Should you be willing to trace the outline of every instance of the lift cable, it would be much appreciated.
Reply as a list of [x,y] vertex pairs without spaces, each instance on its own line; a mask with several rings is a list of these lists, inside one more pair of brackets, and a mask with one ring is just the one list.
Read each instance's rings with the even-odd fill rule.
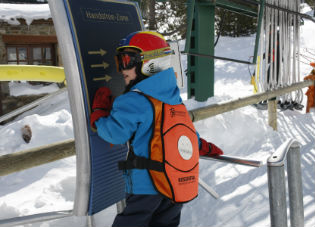
[[185,54],[193,56],[209,58],[213,59],[217,59],[221,60],[234,62],[244,64],[255,65],[257,64],[247,61],[246,61],[235,59],[228,58],[217,56],[205,54],[197,53],[186,52],[182,52],[180,53]]

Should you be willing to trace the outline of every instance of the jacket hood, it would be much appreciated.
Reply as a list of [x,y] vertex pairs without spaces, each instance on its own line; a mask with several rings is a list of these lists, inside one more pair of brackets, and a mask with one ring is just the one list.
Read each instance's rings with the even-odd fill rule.
[[150,96],[163,102],[172,105],[176,105],[182,103],[182,100],[180,96],[180,92],[177,86],[177,83],[175,74],[173,68],[169,68],[169,69],[162,71],[151,76],[146,79],[143,80],[132,87],[131,90],[138,90],[145,94]]

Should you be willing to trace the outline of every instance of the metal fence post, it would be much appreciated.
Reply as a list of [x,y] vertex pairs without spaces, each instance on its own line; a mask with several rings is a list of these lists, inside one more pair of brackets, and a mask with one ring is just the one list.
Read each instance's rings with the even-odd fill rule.
[[126,200],[124,199],[116,203],[117,213],[118,214],[122,213],[124,210],[126,206]]
[[268,181],[269,195],[270,211],[271,227],[287,227],[287,212],[286,197],[285,180],[284,165],[280,166],[269,166],[268,164]]
[[269,195],[270,211],[271,227],[287,227],[287,215],[286,194],[285,185],[284,162],[287,158],[287,170],[289,194],[290,210],[290,223],[292,227],[303,227],[304,225],[303,191],[302,184],[301,166],[300,149],[300,144],[296,140],[292,139],[282,144],[268,159],[268,183]]
[[288,153],[287,160],[288,185],[289,193],[290,214],[290,218],[291,226],[297,227],[301,227],[304,226],[304,217],[303,196],[301,165],[300,148],[297,144],[297,146],[291,146],[291,147]]

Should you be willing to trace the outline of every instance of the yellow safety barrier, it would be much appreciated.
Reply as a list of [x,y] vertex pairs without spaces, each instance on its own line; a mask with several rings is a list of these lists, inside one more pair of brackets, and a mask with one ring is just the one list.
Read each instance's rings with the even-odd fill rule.
[[34,81],[49,82],[53,82],[60,83],[65,81],[65,76],[64,69],[63,67],[49,66],[27,65],[0,65],[0,81]]

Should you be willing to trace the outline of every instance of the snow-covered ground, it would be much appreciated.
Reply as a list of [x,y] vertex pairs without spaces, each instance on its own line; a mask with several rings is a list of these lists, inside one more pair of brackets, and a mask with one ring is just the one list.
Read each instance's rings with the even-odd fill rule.
[[[266,160],[278,147],[288,139],[295,138],[301,143],[301,153],[303,181],[305,227],[315,227],[315,111],[305,115],[305,108],[301,111],[278,111],[278,131],[273,131],[268,125],[267,111],[261,110],[249,106],[237,110],[219,115],[194,123],[202,138],[213,142],[224,150],[226,155],[238,156],[263,161],[264,165],[259,168],[255,168],[210,161],[201,160],[200,167],[200,177],[215,189],[221,195],[217,201],[201,188],[197,198],[184,206],[181,219],[181,226],[196,226],[259,227],[270,226],[268,189]],[[52,211],[72,209],[75,190],[76,162],[75,156],[6,176],[0,177],[0,219]],[[25,113],[6,125],[0,126],[0,155],[23,150],[68,139],[73,137],[73,127],[67,92],[32,110]],[[219,103],[253,94],[253,88],[250,84],[250,76],[246,65],[216,60],[215,85],[215,96],[204,102],[197,102],[193,100],[185,100],[185,104],[189,109],[193,109],[215,103]],[[231,38],[221,37],[216,49],[216,55],[246,60],[253,54],[254,37]],[[301,28],[301,50],[307,49],[315,51],[315,24],[305,19],[305,24]],[[56,226],[86,226],[86,219],[73,217],[49,222],[32,224],[39,227]],[[116,207],[112,206],[107,209],[95,215],[95,226],[110,226],[116,213]],[[29,144],[25,143],[21,136],[21,128],[27,124],[32,128],[33,136]],[[301,79],[311,71],[311,67],[301,63]],[[15,93],[17,86],[28,86],[24,84],[11,83],[11,93]],[[32,91],[32,87],[28,87],[24,91],[28,93]],[[311,13],[309,8],[305,8],[303,13]],[[182,88],[182,97],[186,99],[186,93]],[[56,91],[57,87],[50,86],[51,91]],[[181,61],[186,64],[185,55]],[[302,104],[306,105],[306,96]],[[36,86],[36,90],[43,89]]]

